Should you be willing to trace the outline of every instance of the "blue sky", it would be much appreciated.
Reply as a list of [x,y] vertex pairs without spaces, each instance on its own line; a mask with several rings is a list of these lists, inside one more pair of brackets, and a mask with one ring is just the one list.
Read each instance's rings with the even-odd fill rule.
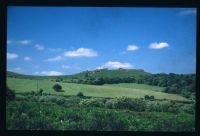
[[38,75],[56,75],[77,73],[86,70],[93,70],[99,68],[104,68],[115,69],[119,68],[132,69],[143,69],[148,72],[155,73],[195,73],[196,69],[196,9],[186,8],[144,8],[96,7],[8,7],[7,38],[7,70],[25,74]]

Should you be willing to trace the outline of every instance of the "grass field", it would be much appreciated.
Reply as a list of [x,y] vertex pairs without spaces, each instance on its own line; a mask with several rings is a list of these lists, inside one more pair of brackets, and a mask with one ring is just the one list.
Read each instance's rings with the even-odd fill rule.
[[150,85],[143,84],[131,83],[120,83],[118,84],[108,84],[104,85],[107,86],[119,87],[128,88],[135,89],[150,90],[155,91],[162,92],[165,87],[154,86]]
[[[45,80],[38,80],[38,89],[43,89],[45,93],[55,94],[64,95],[75,95],[79,92],[83,92],[85,96],[102,97],[108,97],[112,98],[126,96],[126,97],[137,98],[144,98],[145,95],[152,95],[157,99],[162,99],[166,98],[166,99],[182,101],[187,101],[187,99],[179,95],[173,94],[169,94],[161,92],[160,91],[164,88],[160,87],[152,86],[140,84],[136,84],[130,83],[122,84],[104,85],[100,86],[94,85],[79,84],[71,83],[59,83],[62,85],[64,92],[55,92],[52,88],[52,86],[56,83],[51,81]],[[17,93],[21,93],[35,91],[37,90],[37,80],[24,79],[10,78],[8,76],[7,80],[7,84],[9,88],[14,89]]]

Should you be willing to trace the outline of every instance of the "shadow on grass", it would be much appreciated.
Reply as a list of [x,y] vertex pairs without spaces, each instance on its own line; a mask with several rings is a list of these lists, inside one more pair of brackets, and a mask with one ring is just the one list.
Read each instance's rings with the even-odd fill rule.
[[57,92],[66,92],[63,90],[54,90]]

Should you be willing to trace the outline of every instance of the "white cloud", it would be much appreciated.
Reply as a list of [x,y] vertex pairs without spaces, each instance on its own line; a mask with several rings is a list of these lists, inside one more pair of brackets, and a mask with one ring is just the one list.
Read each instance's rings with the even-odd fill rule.
[[10,44],[14,41],[9,40],[7,40],[7,44]]
[[12,60],[18,58],[18,55],[14,53],[7,53],[7,59]]
[[61,56],[55,56],[57,57],[47,59],[46,61],[59,61],[63,60],[63,57]]
[[135,51],[139,49],[139,47],[135,45],[128,45],[127,50],[128,51]]
[[23,58],[25,59],[23,60],[27,61],[31,61],[32,59],[29,57],[27,56]]
[[15,68],[14,70],[18,71],[23,70],[19,67]]
[[54,71],[44,71],[40,72],[40,74],[45,75],[52,76],[59,75],[63,75],[63,73],[62,72]]
[[104,68],[117,69],[119,68],[130,69],[134,67],[129,63],[123,63],[116,61],[110,61],[106,62],[103,66],[97,68],[102,68],[100,69]]
[[18,43],[16,44],[26,45],[31,43],[32,41],[31,40],[27,40],[15,41],[7,40],[7,44]]
[[18,43],[25,45],[32,43],[31,42],[31,40],[21,40],[23,41],[18,41]]
[[155,43],[151,43],[149,46],[149,48],[154,49],[160,49],[164,48],[169,47],[169,44],[165,42],[159,42],[161,43],[153,42]]
[[97,52],[96,52],[91,49],[83,48],[79,48],[76,50],[72,51],[68,51],[64,53],[65,56],[70,57],[94,57],[98,55]]
[[100,66],[101,67],[96,67],[96,69],[104,69],[104,67]]
[[196,15],[197,12],[196,9],[189,9],[181,11],[177,14],[183,16],[192,15]]
[[40,51],[44,50],[44,46],[40,45],[41,44],[37,44],[36,43],[35,48]]
[[71,67],[68,65],[62,65],[61,68],[65,69],[69,69]]
[[41,75],[48,76],[52,76],[63,75],[63,73],[62,72],[54,71],[45,71],[39,72],[37,71],[33,73],[36,75]]
[[35,76],[36,75],[40,74],[40,72],[34,72]]
[[58,52],[64,50],[61,48],[49,48],[47,49],[51,52]]
[[17,72],[21,72],[22,70],[22,68],[18,67],[12,69],[8,69],[8,71]]

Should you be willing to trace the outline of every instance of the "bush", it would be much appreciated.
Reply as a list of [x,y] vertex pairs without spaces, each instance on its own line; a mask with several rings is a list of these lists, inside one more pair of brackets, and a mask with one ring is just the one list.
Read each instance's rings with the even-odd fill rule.
[[144,99],[145,97],[145,100],[154,100],[155,99],[154,96],[145,95]]
[[181,110],[191,114],[194,114],[195,112],[195,104],[185,104],[181,107],[180,108]]
[[105,103],[105,107],[108,108],[113,108],[114,106],[114,101],[111,99],[107,100]]
[[126,97],[121,97],[123,98],[118,98],[116,102],[114,104],[114,108],[119,109],[127,109],[140,112],[142,111],[146,111],[145,110],[146,105],[144,100],[140,99],[134,99]]
[[80,92],[78,93],[77,94],[78,97],[83,97],[85,95],[81,92]]
[[150,100],[154,100],[155,99],[154,96],[150,96]]
[[85,99],[81,100],[79,104],[80,106],[91,107],[104,107],[105,105],[104,104],[106,100],[103,98],[91,98],[89,99]]
[[65,102],[65,98],[59,97],[61,98],[57,98],[56,100],[56,104],[61,105],[63,105]]
[[174,108],[172,107],[173,105],[172,106],[173,103],[169,101],[155,102],[157,101],[149,101],[148,103],[147,101],[146,107],[147,105],[146,110],[147,111],[154,112],[152,111],[161,112],[176,112]]
[[62,90],[62,86],[59,84],[55,84],[53,87],[53,89],[57,92],[61,92]]
[[38,91],[38,95],[42,95],[43,93],[43,89],[41,89]]
[[32,92],[29,94],[34,95],[36,94],[35,91],[30,91]]
[[7,87],[6,95],[6,99],[9,100],[14,100],[15,98],[15,91],[10,89]]
[[60,82],[60,80],[58,79],[54,80],[57,82]]
[[[175,114],[165,112],[161,113],[157,112],[135,112],[124,110],[108,109],[104,108],[84,107],[73,107],[67,108],[63,106],[59,106],[52,104],[31,102],[29,101],[22,102],[18,101],[9,101],[6,106],[6,128],[9,130],[61,130],[68,131],[70,130],[87,131],[91,130],[96,131],[143,131],[160,131],[167,132],[165,131],[176,132],[188,131],[195,132],[195,115],[183,112]],[[153,103],[156,101],[147,101]],[[80,99],[79,97],[73,97],[75,98]],[[38,97],[43,97],[42,95]],[[73,100],[72,96],[71,100]]]
[[146,95],[144,96],[146,100],[150,99],[150,96],[148,95]]

